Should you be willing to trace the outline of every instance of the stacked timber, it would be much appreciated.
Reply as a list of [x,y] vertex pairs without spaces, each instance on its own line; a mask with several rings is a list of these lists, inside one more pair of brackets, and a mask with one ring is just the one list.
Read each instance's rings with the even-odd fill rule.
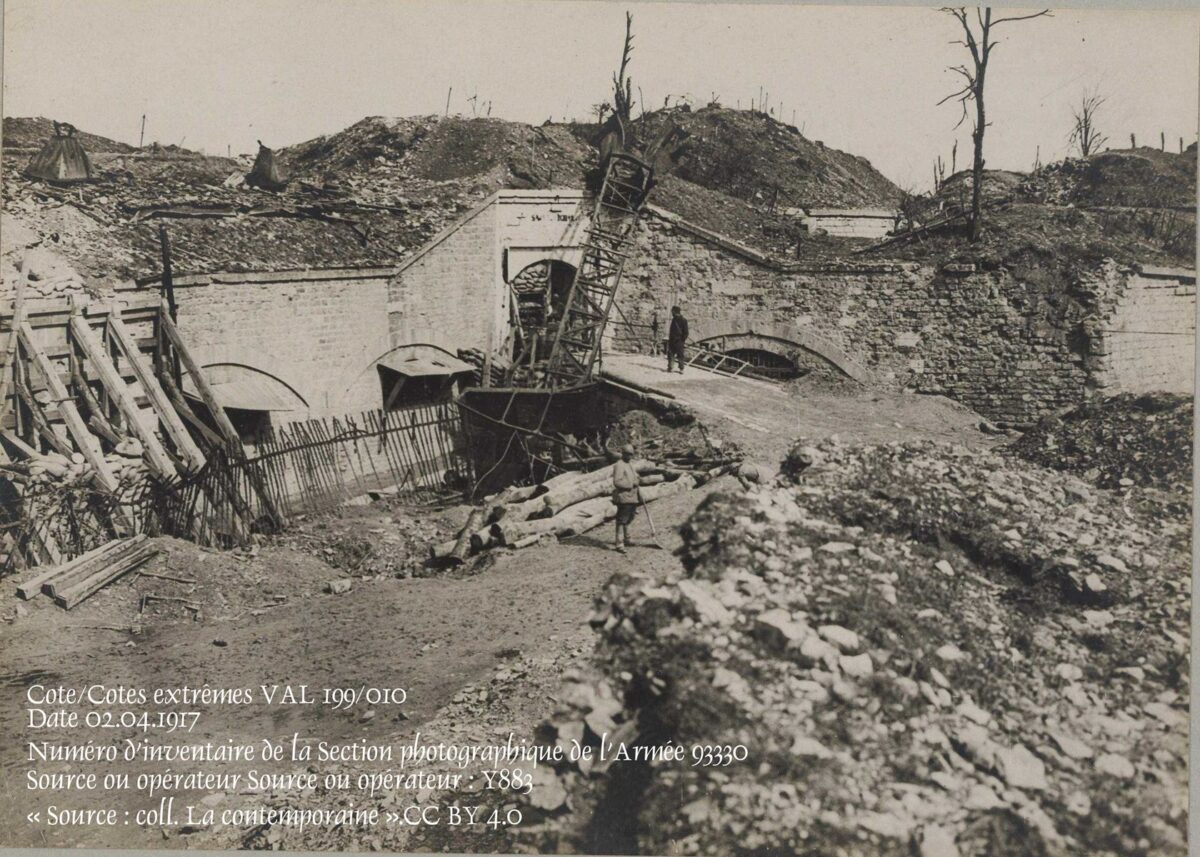
[[[547,537],[565,538],[587,532],[614,518],[617,510],[612,500],[612,464],[590,472],[574,471],[562,474],[537,485],[510,488],[485,501],[484,505],[472,511],[466,524],[456,538],[430,547],[433,561],[456,563],[470,556],[496,547],[521,548],[535,544]],[[731,464],[700,471],[691,471],[642,459],[632,462],[638,474],[642,501],[646,503],[691,489],[730,469]]]
[[142,534],[130,538],[114,540],[65,563],[48,568],[39,569],[37,573],[18,584],[17,597],[28,600],[44,593],[59,606],[69,610],[129,572],[141,566],[160,552],[157,548],[146,544],[146,536]]

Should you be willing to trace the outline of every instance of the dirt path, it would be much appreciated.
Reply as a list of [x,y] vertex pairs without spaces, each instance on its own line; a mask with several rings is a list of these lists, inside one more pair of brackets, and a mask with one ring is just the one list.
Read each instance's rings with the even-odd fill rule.
[[[79,687],[94,682],[132,687],[306,685],[311,689],[368,686],[405,688],[409,702],[402,708],[334,712],[325,706],[197,706],[201,724],[186,742],[289,738],[399,740],[425,729],[459,729],[469,741],[488,731],[528,736],[550,711],[563,672],[587,662],[594,639],[587,622],[595,597],[614,573],[627,569],[658,578],[675,566],[676,530],[708,492],[736,485],[729,477],[701,489],[654,503],[653,513],[667,551],[640,547],[623,556],[608,549],[608,528],[569,540],[513,553],[498,551],[469,576],[401,579],[390,576],[355,579],[352,590],[339,596],[324,592],[326,582],[340,575],[318,556],[274,542],[252,558],[202,551],[186,543],[161,539],[166,555],[152,567],[204,581],[199,587],[165,590],[202,601],[202,613],[195,622],[186,611],[139,615],[139,595],[165,585],[145,578],[120,582],[69,614],[39,599],[16,611],[11,580],[0,591],[6,624],[0,627],[0,651],[4,651],[0,716],[0,838],[8,845],[175,847],[239,844],[239,830],[208,830],[192,836],[137,826],[51,828],[25,821],[30,811],[96,805],[95,794],[30,792],[25,788],[29,740],[94,740],[100,745],[145,737],[133,728],[84,732],[49,729],[32,736],[25,720],[25,688],[36,683]],[[871,439],[929,437],[981,444],[989,441],[972,427],[978,417],[943,400],[902,396],[793,396],[771,386],[704,375],[663,384],[719,433],[738,443],[755,459],[773,467],[797,435]],[[390,511],[360,510],[342,524],[382,540],[393,526]],[[113,792],[104,799],[121,811],[157,806],[157,800],[132,792]],[[245,794],[181,793],[180,801],[243,801]],[[106,771],[104,764],[37,764],[40,771]],[[647,521],[640,517],[632,530],[635,541],[648,541]],[[117,762],[108,769],[137,775],[139,767]],[[141,634],[112,630],[142,622]],[[272,593],[285,593],[279,606],[270,606]]]
[[996,443],[996,437],[979,431],[980,416],[964,406],[944,397],[862,390],[851,392],[798,392],[783,385],[747,378],[734,378],[691,367],[682,375],[664,372],[661,359],[643,355],[607,355],[603,375],[614,380],[663,393],[696,414],[698,418],[740,444],[756,461],[771,466],[776,465],[793,441],[801,436],[815,439],[837,434],[842,440],[876,443],[900,440],[928,439],[981,447]]
[[[135,827],[47,829],[25,821],[27,813],[54,804],[60,807],[95,806],[95,793],[46,795],[25,789],[29,739],[51,741],[94,737],[98,744],[143,737],[137,730],[107,730],[101,735],[47,729],[35,736],[25,727],[24,688],[35,683],[80,687],[93,682],[140,687],[175,685],[257,688],[263,684],[307,684],[309,688],[374,686],[406,688],[405,720],[381,707],[364,723],[365,708],[338,714],[321,705],[201,707],[200,725],[187,743],[299,735],[325,739],[398,740],[417,732],[454,700],[462,688],[484,684],[504,663],[540,664],[502,695],[476,705],[471,719],[483,717],[491,707],[504,712],[516,734],[529,734],[542,716],[562,672],[590,651],[592,633],[587,623],[594,596],[616,569],[636,566],[647,572],[676,562],[671,552],[637,547],[624,557],[608,549],[608,529],[570,541],[499,556],[493,564],[471,577],[359,580],[343,596],[320,592],[316,572],[333,579],[335,572],[313,557],[293,556],[299,574],[310,579],[310,593],[280,607],[230,621],[163,619],[136,636],[93,626],[135,620],[138,595],[148,581],[123,582],[69,615],[40,599],[29,604],[29,612],[0,629],[0,650],[4,650],[3,701],[0,710],[0,765],[4,772],[0,803],[0,830],[7,845],[162,847],[161,830]],[[699,499],[695,494],[668,498],[655,506],[659,525],[670,535]],[[142,795],[118,792],[105,800],[120,810],[134,811],[158,804]],[[40,765],[38,770],[140,771],[136,765]],[[163,539],[174,574],[193,546]],[[635,542],[649,538],[644,519],[633,528]],[[207,794],[183,793],[180,798],[198,801]],[[171,837],[176,847],[192,837]]]

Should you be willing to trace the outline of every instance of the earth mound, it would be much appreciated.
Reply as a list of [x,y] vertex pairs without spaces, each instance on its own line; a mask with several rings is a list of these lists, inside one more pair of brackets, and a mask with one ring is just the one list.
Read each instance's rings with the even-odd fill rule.
[[[43,117],[3,117],[3,148],[8,149],[40,149],[47,139],[54,136],[53,120]],[[127,153],[137,151],[136,147],[83,131],[77,131],[75,136],[89,154],[102,153]]]

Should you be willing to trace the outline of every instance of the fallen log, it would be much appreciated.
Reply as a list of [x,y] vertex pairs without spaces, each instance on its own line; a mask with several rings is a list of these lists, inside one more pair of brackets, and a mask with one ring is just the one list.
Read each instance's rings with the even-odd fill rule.
[[[585,532],[614,517],[616,513],[616,507],[608,496],[600,496],[574,504],[553,517],[523,521],[502,521],[491,526],[491,534],[499,544],[513,545],[531,535],[553,533],[561,538]],[[691,489],[696,482],[688,474],[674,481],[661,483],[641,489],[643,502],[650,502],[665,496]]]
[[460,532],[447,559],[456,564],[462,564],[471,546],[471,535],[478,530],[485,520],[485,508],[475,508],[471,512],[464,526]]
[[494,533],[495,523],[482,528],[470,536],[471,541],[472,551],[476,553],[498,545],[499,544]]
[[[562,490],[550,492],[539,498],[546,510],[537,517],[551,517],[579,502],[611,493],[613,489],[611,468],[607,468],[603,471],[596,471],[600,476],[594,479],[583,480]],[[632,463],[640,476],[651,476],[651,472],[658,467],[651,462],[638,460]]]
[[608,497],[598,497],[577,503],[559,514],[552,517],[524,521],[506,520],[492,525],[491,534],[499,544],[512,545],[529,536],[547,533],[558,533],[580,522],[584,518],[603,514],[610,509],[615,516],[615,507]]

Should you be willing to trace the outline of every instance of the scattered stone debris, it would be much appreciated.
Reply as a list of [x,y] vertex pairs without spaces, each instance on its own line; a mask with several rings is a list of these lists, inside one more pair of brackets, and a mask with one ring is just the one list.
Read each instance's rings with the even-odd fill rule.
[[[823,440],[771,485],[708,497],[684,527],[683,570],[663,581],[621,575],[608,586],[593,625],[601,630],[600,669],[586,695],[571,683],[554,731],[585,721],[600,697],[624,700],[621,710],[604,715],[628,742],[745,746],[746,760],[710,767],[653,762],[606,773],[563,765],[558,776],[577,812],[603,813],[633,781],[640,783],[631,835],[639,851],[683,853],[911,853],[977,855],[1004,853],[1183,853],[1186,820],[1188,561],[1186,524],[1128,515],[1119,498],[1100,488],[1083,498],[1069,489],[1074,478],[984,452],[924,442],[851,447]],[[581,819],[550,816],[542,826],[514,834],[522,848],[586,847]],[[1083,606],[1100,596],[1075,583],[1080,568],[1105,581],[1103,610]],[[583,729],[584,742],[598,743],[600,731]],[[1122,556],[1123,571],[1100,559]],[[953,575],[936,570],[944,555]]]
[[1192,484],[1192,397],[1166,393],[1140,395],[1124,394],[1090,401],[1059,416],[1044,419],[1009,446],[1013,454],[1048,467],[1076,474],[1103,488],[1125,488],[1131,485],[1159,488],[1190,495]]

